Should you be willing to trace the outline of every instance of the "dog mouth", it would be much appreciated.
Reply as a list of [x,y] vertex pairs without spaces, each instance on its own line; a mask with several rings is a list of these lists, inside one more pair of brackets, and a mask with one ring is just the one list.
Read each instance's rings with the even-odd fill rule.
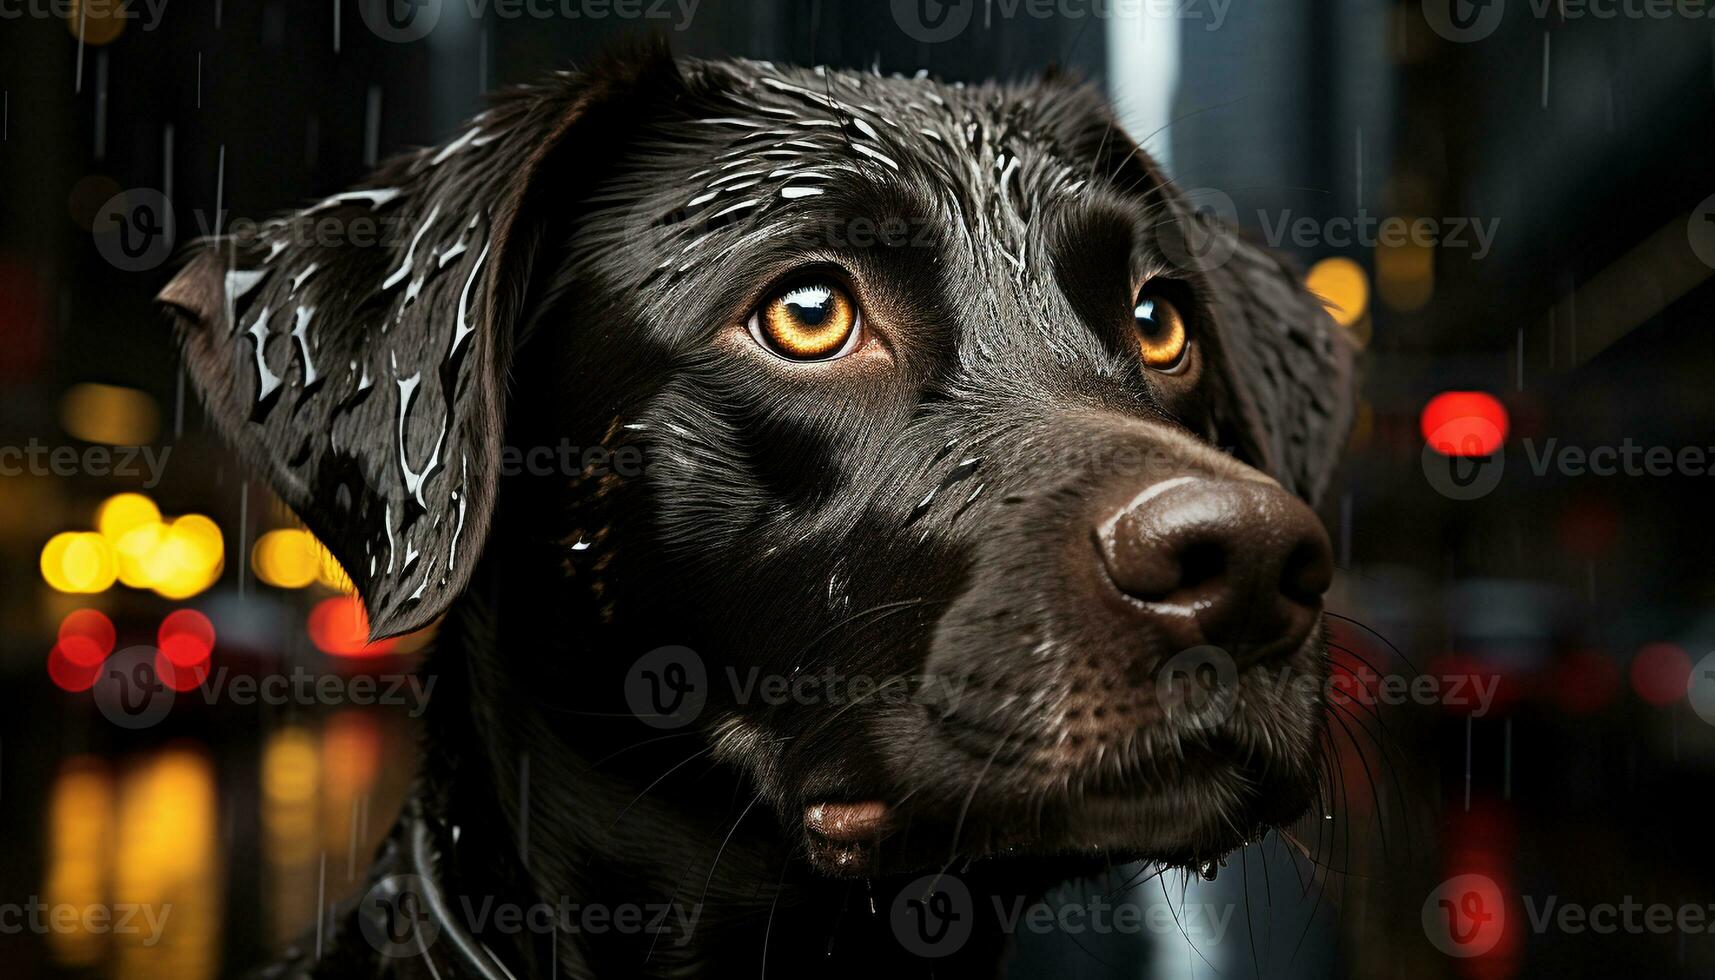
[[856,792],[807,801],[799,808],[808,861],[816,870],[838,878],[913,873],[982,861],[1081,860],[1104,863],[1143,860],[1200,872],[1239,848],[1300,817],[1310,807],[1318,776],[1311,751],[1279,753],[1241,713],[1236,724],[1181,742],[1162,754],[1133,757],[1129,765],[1095,769],[1048,768],[1028,751],[1004,756],[992,747],[985,754],[976,730],[953,737],[943,728],[932,757],[959,756],[967,764],[963,770],[943,769],[947,777],[939,785],[889,793]]

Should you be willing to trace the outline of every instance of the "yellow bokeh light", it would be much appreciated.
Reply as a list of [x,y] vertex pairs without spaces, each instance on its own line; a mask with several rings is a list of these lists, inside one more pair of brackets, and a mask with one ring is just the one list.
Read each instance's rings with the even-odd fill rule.
[[268,532],[259,537],[251,551],[251,566],[261,582],[281,588],[296,589],[307,587],[318,579],[322,563],[320,545],[308,531],[287,528]]
[[117,563],[113,549],[101,535],[91,532],[65,532],[52,537],[43,548],[40,559],[40,567],[44,580],[57,591],[84,594],[101,592],[110,587],[117,576]]
[[1367,311],[1369,300],[1369,284],[1365,271],[1357,262],[1345,257],[1331,257],[1317,262],[1311,268],[1306,280],[1306,287],[1321,300],[1333,318],[1343,327],[1349,327],[1360,321]]
[[58,591],[84,593],[104,591],[117,580],[128,587],[151,590],[174,601],[190,598],[215,585],[224,569],[224,544],[222,532],[212,519],[200,514],[187,514],[171,520],[163,519],[153,502],[139,494],[126,493],[107,499],[97,511],[96,522],[100,532],[65,532],[49,540],[40,557],[43,578]]
[[[48,841],[43,890],[44,901],[51,905],[67,904],[84,908],[106,901],[110,850],[113,833],[114,805],[112,779],[100,759],[80,755],[64,762],[49,794],[47,823]],[[83,921],[74,921],[70,928],[49,930],[45,938],[54,961],[65,967],[79,968],[97,965],[105,949],[106,933],[85,928]]]
[[140,526],[161,522],[161,513],[153,501],[143,494],[127,492],[112,496],[102,503],[96,512],[96,528],[115,548],[126,533]]
[[86,442],[138,446],[152,443],[158,431],[158,412],[153,398],[146,393],[135,389],[95,383],[82,383],[70,387],[61,398],[60,415],[62,426],[67,433]]
[[224,547],[222,534],[213,521],[202,515],[183,515],[167,524],[159,521],[139,525],[122,534],[116,547],[119,580],[130,587],[153,590],[161,596],[172,599],[190,598],[215,584],[224,568]]
[[153,569],[145,564],[156,551],[166,536],[169,527],[159,520],[132,528],[124,533],[115,544],[118,563],[119,580],[130,588],[149,589],[153,580]]
[[301,802],[311,799],[317,792],[320,778],[318,754],[313,736],[304,728],[294,726],[281,729],[270,738],[264,751],[262,763],[262,787],[265,799],[272,802]]
[[224,551],[221,533],[211,520],[201,515],[192,514],[179,517],[172,522],[158,549],[158,558],[151,586],[158,595],[175,600],[189,598],[207,589],[216,582],[224,566]]
[[106,45],[117,39],[125,29],[129,8],[117,0],[73,0],[66,12],[66,25],[72,35],[81,38],[84,44],[95,46]]
[[171,920],[160,929],[113,930],[111,941],[116,947],[108,975],[138,980],[210,980],[218,973],[225,901],[220,839],[220,812],[214,765],[202,748],[176,742],[125,771],[119,785],[112,899],[117,902],[171,911]]

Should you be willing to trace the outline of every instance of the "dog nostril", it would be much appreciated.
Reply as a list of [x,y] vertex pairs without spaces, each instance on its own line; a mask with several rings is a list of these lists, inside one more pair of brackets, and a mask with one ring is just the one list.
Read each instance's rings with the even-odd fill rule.
[[1214,541],[1196,541],[1185,547],[1179,554],[1179,565],[1180,569],[1179,584],[1180,589],[1190,589],[1219,579],[1226,573],[1227,561],[1225,551],[1219,543]]
[[1279,588],[1284,596],[1292,600],[1307,605],[1317,605],[1322,595],[1330,587],[1332,578],[1332,561],[1328,549],[1315,540],[1303,540],[1296,545],[1290,554],[1283,569]]

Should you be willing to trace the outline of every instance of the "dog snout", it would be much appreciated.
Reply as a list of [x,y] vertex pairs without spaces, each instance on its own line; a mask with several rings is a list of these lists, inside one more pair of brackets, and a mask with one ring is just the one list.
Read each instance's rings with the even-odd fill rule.
[[1138,601],[1128,604],[1182,649],[1202,644],[1218,646],[1243,663],[1296,650],[1304,642],[1321,609],[1321,597],[1331,583],[1332,557],[1328,536],[1311,508],[1271,482],[1183,475],[1153,484],[1098,525],[1095,543],[1108,578],[1122,594]]

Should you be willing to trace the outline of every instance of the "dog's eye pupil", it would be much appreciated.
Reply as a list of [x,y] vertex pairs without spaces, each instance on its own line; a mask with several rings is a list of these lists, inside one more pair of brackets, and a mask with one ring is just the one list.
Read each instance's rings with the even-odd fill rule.
[[861,326],[857,306],[845,289],[832,281],[817,280],[798,284],[775,291],[751,319],[751,330],[757,341],[778,355],[793,360],[827,360],[848,353],[855,348]]
[[1141,297],[1134,308],[1134,317],[1139,336],[1140,351],[1146,365],[1153,369],[1171,372],[1182,364],[1189,345],[1189,339],[1184,318],[1177,308],[1163,297]]

